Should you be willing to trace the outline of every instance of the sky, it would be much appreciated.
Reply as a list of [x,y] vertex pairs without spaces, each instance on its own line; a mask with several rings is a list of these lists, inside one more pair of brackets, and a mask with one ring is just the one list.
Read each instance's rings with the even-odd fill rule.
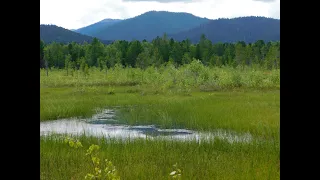
[[54,24],[69,29],[77,29],[97,22],[107,18],[118,19],[126,19],[131,18],[152,10],[159,11],[182,12],[190,13],[196,16],[203,17],[210,19],[239,17],[244,16],[262,16],[280,19],[280,0],[40,0],[40,24]]

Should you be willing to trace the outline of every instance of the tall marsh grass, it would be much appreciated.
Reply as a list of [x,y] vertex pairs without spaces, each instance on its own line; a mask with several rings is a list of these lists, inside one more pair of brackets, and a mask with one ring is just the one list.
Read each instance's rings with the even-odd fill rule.
[[266,138],[271,138],[278,137],[280,124],[280,96],[278,91],[269,91],[267,92],[219,92],[207,94],[205,93],[195,93],[192,97],[188,98],[171,97],[164,101],[152,104],[147,104],[120,109],[118,115],[120,121],[133,125],[150,124],[155,124],[160,126],[163,128],[183,128],[194,129],[202,131],[208,131],[218,129],[228,129],[240,132],[249,132],[254,135],[263,136]]
[[125,140],[99,139],[91,137],[79,137],[84,147],[85,148],[72,149],[63,142],[63,139],[58,139],[53,136],[49,137],[40,137],[40,179],[53,179],[57,180],[72,179],[84,179],[85,176],[92,167],[90,160],[86,155],[86,149],[92,144],[96,144],[100,146],[98,158],[111,160],[117,168],[117,171],[121,179],[130,180],[148,180],[152,179],[159,180],[169,179],[168,175],[172,172],[172,165],[177,163],[183,172],[182,179],[199,179],[203,180],[222,179],[241,179],[245,180],[256,179],[280,179],[280,156],[279,143],[269,142],[256,142],[249,144],[236,143],[230,144],[228,142],[216,139],[212,142],[204,142],[199,144],[195,141],[185,142],[156,140],[158,141],[141,139],[135,140]]
[[66,70],[56,69],[52,68],[49,72],[49,76],[46,76],[46,69],[40,69],[40,87],[64,87],[99,86],[127,86],[142,85],[154,88],[160,90],[166,90],[175,87],[184,90],[187,88],[199,88],[205,91],[242,87],[249,88],[280,88],[280,69],[267,70],[249,67],[242,68],[222,67],[210,67],[202,65],[200,61],[194,61],[191,63],[178,68],[177,68],[170,64],[157,68],[151,66],[144,70],[137,68],[123,68],[119,65],[115,66],[115,68],[111,68],[106,71],[93,67],[89,68],[88,73],[90,75],[86,75],[82,72],[78,70],[75,70],[72,75],[67,75]]
[[40,137],[40,179],[46,180],[83,179],[91,167],[90,160],[85,156],[87,148],[92,144],[98,144],[101,148],[100,159],[107,159],[113,162],[121,179],[131,180],[168,179],[168,175],[172,172],[172,165],[177,163],[183,172],[182,179],[250,179],[280,179],[280,135],[279,131],[280,123],[280,69],[267,71],[253,67],[238,68],[224,67],[207,67],[195,60],[190,64],[177,68],[169,64],[160,68],[150,67],[144,70],[136,68],[123,68],[117,65],[115,68],[101,71],[96,68],[91,68],[84,74],[80,71],[70,71],[68,77],[65,70],[51,69],[48,77],[45,70],[40,69],[40,121],[72,117],[91,117],[98,109],[116,106],[127,106],[117,112],[118,120],[128,124],[153,124],[166,128],[185,128],[206,131],[218,129],[224,129],[242,132],[249,132],[257,139],[263,140],[250,143],[235,143],[231,144],[226,141],[216,139],[211,142],[199,143],[195,141],[186,142],[155,140],[118,140],[80,136],[80,140],[85,148],[71,149],[60,139],[54,136]]
[[224,67],[207,67],[195,60],[191,64],[176,68],[172,65],[163,66],[159,68],[149,67],[145,70],[137,68],[123,68],[118,65],[111,69],[101,71],[94,67],[89,69],[89,75],[85,75],[80,71],[76,71],[71,75],[67,76],[65,70],[52,69],[47,77],[44,69],[40,71],[40,121],[71,117],[89,117],[95,113],[97,108],[103,108],[114,106],[137,105],[133,108],[120,110],[119,120],[129,124],[155,124],[164,127],[188,128],[197,130],[230,129],[237,131],[244,131],[268,137],[278,135],[280,107],[280,69],[269,71],[251,67],[240,68]]

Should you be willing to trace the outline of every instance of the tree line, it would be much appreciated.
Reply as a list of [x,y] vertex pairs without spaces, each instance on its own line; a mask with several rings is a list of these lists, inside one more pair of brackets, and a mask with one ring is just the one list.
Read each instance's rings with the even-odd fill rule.
[[193,44],[187,39],[180,42],[168,39],[165,33],[163,37],[157,37],[150,42],[145,40],[141,41],[129,41],[122,40],[116,41],[109,45],[105,45],[96,38],[90,43],[79,44],[74,42],[67,44],[52,42],[54,43],[47,44],[40,39],[40,68],[48,67],[81,69],[82,68],[95,66],[102,68],[109,68],[113,67],[117,64],[127,67],[136,67],[144,69],[150,66],[160,66],[166,63],[170,62],[177,67],[192,62],[193,59],[199,59],[204,65],[213,66],[246,66],[259,65],[268,69],[280,68],[280,41],[274,42],[269,42],[265,43],[263,40],[259,40],[254,43],[250,43],[246,44],[243,40],[235,43],[216,43],[214,44],[203,35],[201,37],[199,43]]

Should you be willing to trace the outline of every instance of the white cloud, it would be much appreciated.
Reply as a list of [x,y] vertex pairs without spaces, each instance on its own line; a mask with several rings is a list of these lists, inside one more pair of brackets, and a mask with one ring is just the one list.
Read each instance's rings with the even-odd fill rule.
[[149,1],[150,2],[154,1],[155,2],[165,3],[178,2],[187,2],[198,1],[202,1],[200,0],[123,0],[123,1],[128,2],[132,1],[130,2],[145,2]]
[[268,2],[275,2],[277,0],[253,0],[255,1]]
[[197,16],[204,17],[211,19],[223,18],[227,17],[228,18],[243,16],[263,16],[276,18],[280,18],[280,0],[201,0],[139,0],[70,0],[40,0],[40,24],[53,24],[70,29],[75,29],[92,24],[106,18],[121,19],[130,18],[152,10],[162,10],[176,12],[186,12],[191,13]]

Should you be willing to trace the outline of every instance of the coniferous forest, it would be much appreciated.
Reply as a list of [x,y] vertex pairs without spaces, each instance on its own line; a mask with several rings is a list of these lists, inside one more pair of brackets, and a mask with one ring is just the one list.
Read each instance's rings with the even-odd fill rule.
[[193,44],[187,39],[180,42],[169,39],[165,35],[162,37],[158,37],[150,42],[144,41],[133,41],[129,42],[124,40],[116,41],[108,45],[103,44],[95,37],[91,43],[86,42],[81,44],[73,42],[68,44],[54,43],[47,44],[40,39],[40,68],[44,68],[47,60],[48,67],[65,68],[65,67],[78,69],[82,66],[86,65],[90,67],[94,66],[102,68],[104,67],[111,68],[116,64],[120,64],[125,67],[135,67],[144,69],[149,66],[154,66],[158,67],[169,62],[173,63],[177,67],[189,63],[194,59],[200,60],[204,65],[211,66],[245,66],[258,65],[267,69],[280,68],[280,41],[274,42],[266,42],[259,40],[254,43],[246,43],[242,41],[235,43],[216,43],[214,44],[203,35],[201,37],[199,43]]

